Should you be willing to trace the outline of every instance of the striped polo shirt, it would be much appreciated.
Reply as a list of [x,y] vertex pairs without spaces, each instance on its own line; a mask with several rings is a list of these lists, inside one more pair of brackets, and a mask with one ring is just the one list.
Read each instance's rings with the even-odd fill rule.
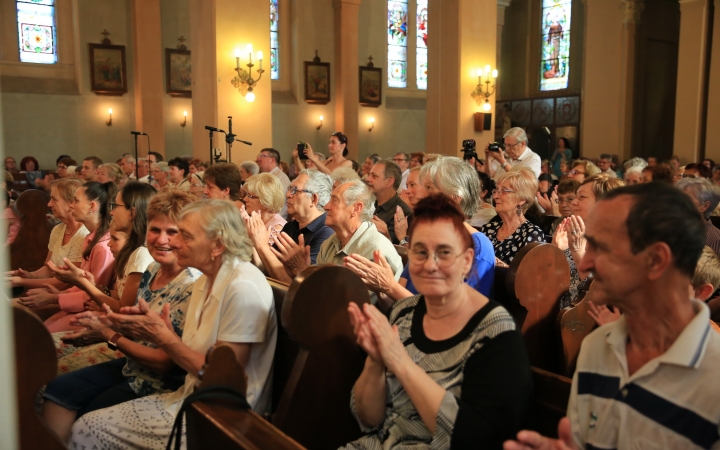
[[579,356],[567,412],[575,441],[583,449],[720,449],[720,334],[712,331],[709,321],[709,308],[702,303],[692,300],[696,315],[664,354],[650,361],[632,375],[628,376],[626,352],[627,332],[625,317],[597,329],[584,339]]

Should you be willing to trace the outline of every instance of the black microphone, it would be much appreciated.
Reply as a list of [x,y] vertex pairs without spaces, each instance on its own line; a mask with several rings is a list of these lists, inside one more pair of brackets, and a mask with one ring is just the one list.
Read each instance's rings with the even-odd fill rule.
[[211,131],[218,132],[226,133],[225,131],[218,128],[213,127],[209,126],[205,126],[204,128]]
[[129,132],[133,135],[143,135],[147,136],[147,133],[142,132],[138,131],[131,131]]

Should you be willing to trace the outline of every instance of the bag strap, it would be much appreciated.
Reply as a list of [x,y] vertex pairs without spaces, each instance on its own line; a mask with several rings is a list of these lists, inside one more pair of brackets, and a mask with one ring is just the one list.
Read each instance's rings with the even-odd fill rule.
[[187,397],[180,408],[174,422],[166,448],[166,450],[172,450],[174,440],[174,450],[180,450],[182,437],[182,426],[187,409],[195,402],[199,401],[218,400],[230,400],[236,402],[242,410],[249,410],[250,406],[244,394],[232,387],[223,385],[213,385],[198,389]]

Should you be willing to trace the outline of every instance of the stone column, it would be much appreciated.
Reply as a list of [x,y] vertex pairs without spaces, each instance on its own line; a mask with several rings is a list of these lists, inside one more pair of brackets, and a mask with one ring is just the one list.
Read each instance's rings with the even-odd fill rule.
[[[508,6],[510,6],[511,0],[497,0],[497,25],[496,48],[496,60],[498,68],[499,68],[502,55],[502,37],[503,29],[505,22],[505,11]],[[498,98],[502,98],[501,88],[501,84],[499,81],[497,85],[498,86],[496,94],[497,94]]]
[[608,152],[608,149],[624,149],[624,130],[623,121],[625,116],[626,98],[627,93],[622,85],[627,84],[627,71],[625,67],[628,51],[624,49],[628,44],[624,24],[624,9],[620,7],[620,2],[604,0],[585,0],[586,15],[582,89],[581,137],[581,147],[583,156],[592,158]]
[[335,112],[335,128],[347,136],[349,144],[348,158],[357,160],[359,153],[359,107],[358,103],[359,81],[358,77],[359,55],[358,41],[359,25],[359,8],[362,0],[333,0],[334,14],[334,26],[335,34],[334,38],[335,48],[333,76],[335,88],[334,92]]
[[716,3],[714,10],[714,21],[712,41],[712,51],[710,65],[707,114],[706,131],[705,157],[713,159],[716,163],[720,163],[720,127],[717,125],[720,124],[720,4]]
[[620,125],[619,136],[620,146],[617,150],[620,161],[630,158],[632,154],[634,93],[637,29],[641,19],[642,12],[645,7],[644,0],[622,0],[623,10],[624,15],[623,20],[621,75],[620,96],[621,101],[619,113]]
[[674,140],[674,153],[680,157],[682,163],[697,162],[702,156],[704,138],[703,134],[704,126],[703,120],[705,104],[705,74],[707,59],[706,49],[708,28],[709,0],[680,0],[681,15],[675,119]]
[[497,0],[429,0],[429,14],[433,23],[432,37],[428,43],[428,80],[426,126],[426,152],[458,155],[462,139],[476,139],[480,149],[494,138],[495,103],[497,94],[490,97],[493,119],[490,131],[474,132],[474,113],[481,111],[470,95],[477,85],[476,69],[488,65],[496,69],[497,11]]
[[[165,155],[165,136],[163,102],[164,89],[163,78],[163,66],[164,57],[162,49],[160,0],[132,0],[131,7],[134,66],[135,114],[135,129],[147,133],[150,137],[153,150]],[[149,150],[146,139],[141,137],[138,141],[138,154],[142,157],[146,156]]]

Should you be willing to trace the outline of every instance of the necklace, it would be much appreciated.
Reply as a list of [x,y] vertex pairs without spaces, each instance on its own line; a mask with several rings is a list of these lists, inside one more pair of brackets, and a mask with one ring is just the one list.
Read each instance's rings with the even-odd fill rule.
[[512,235],[525,221],[523,221],[508,232],[505,234],[502,233],[502,227],[498,230],[497,237],[497,239],[501,241],[506,239]]
[[67,227],[66,225],[66,229],[65,234],[68,235],[74,234],[79,228],[82,224],[78,222],[74,229],[68,231]]

